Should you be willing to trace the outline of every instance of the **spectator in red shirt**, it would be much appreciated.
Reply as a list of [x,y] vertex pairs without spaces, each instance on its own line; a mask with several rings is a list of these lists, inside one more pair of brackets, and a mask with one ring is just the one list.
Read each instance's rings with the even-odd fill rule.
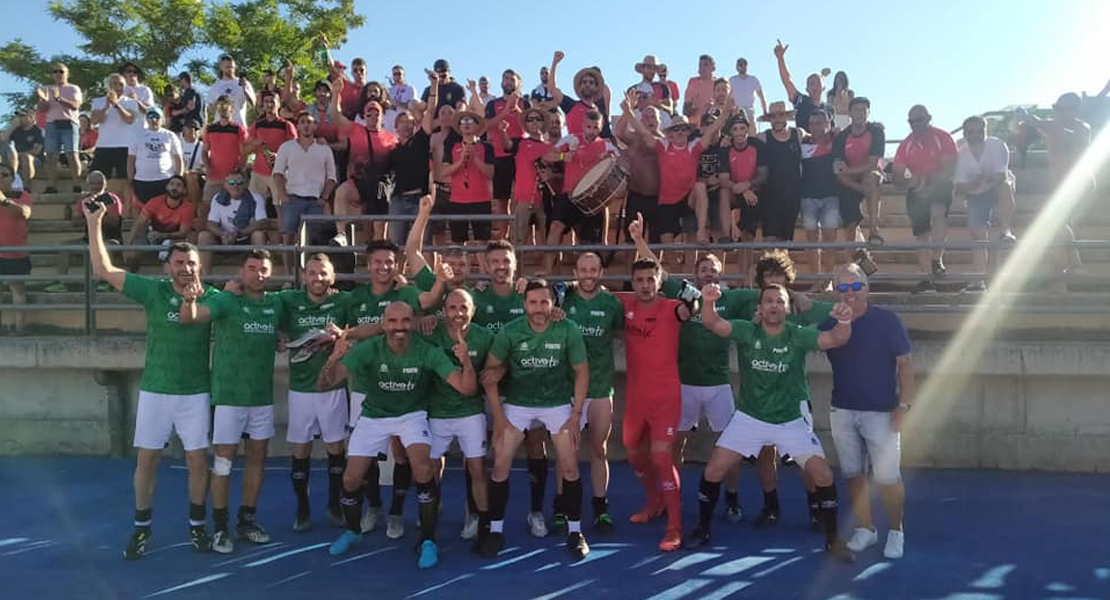
[[[357,192],[363,215],[387,215],[393,186],[391,175],[388,170],[392,153],[398,143],[396,135],[383,129],[384,108],[381,103],[373,100],[366,102],[362,109],[365,125],[349,120],[340,110],[341,96],[346,84],[340,79],[333,82],[332,110],[338,126],[339,142],[348,153],[347,169],[346,174],[348,181],[344,183],[349,194],[353,185]],[[373,222],[373,239],[384,239],[386,232],[386,220]]]
[[[494,154],[492,145],[479,139],[485,127],[485,120],[483,116],[472,111],[464,110],[455,113],[455,128],[462,137],[446,140],[443,157],[444,165],[443,174],[451,179],[450,211],[456,214],[467,215],[490,215],[492,208],[492,192],[490,183],[494,174]],[[449,225],[453,244],[462,244],[468,240],[468,229],[473,229],[474,240],[483,244],[491,238],[491,221],[451,221]]]
[[[753,242],[762,220],[760,200],[761,189],[769,177],[769,168],[759,154],[763,151],[757,137],[749,137],[750,125],[746,118],[739,117],[730,121],[728,128],[730,146],[723,150],[719,163],[721,194],[730,208],[729,229],[736,227],[740,241]],[[752,250],[740,250],[739,270],[743,281],[747,281],[751,264]]]
[[513,235],[515,245],[519,246],[532,241],[532,227],[535,226],[535,240],[542,243],[546,230],[547,216],[544,208],[540,191],[541,182],[537,168],[542,166],[542,158],[554,147],[552,143],[544,141],[544,134],[548,125],[548,112],[538,108],[528,108],[523,115],[523,136],[515,139],[510,138],[508,121],[502,121],[500,131],[503,147],[508,149],[509,156],[515,161],[514,172],[515,181],[512,186],[512,210],[514,217]]
[[272,177],[273,162],[280,147],[284,142],[297,137],[294,125],[278,115],[278,97],[274,92],[262,91],[260,97],[262,112],[251,127],[248,141],[242,147],[243,160],[253,152],[254,158],[249,189],[265,198],[277,202]]
[[[27,246],[27,224],[32,212],[33,197],[29,193],[13,190],[12,186],[14,181],[15,173],[10,165],[0,164],[0,246]],[[0,275],[30,275],[32,264],[28,253],[17,252],[15,253],[0,253]],[[6,282],[12,294],[12,304],[26,304],[26,288],[24,282]],[[18,334],[23,332],[24,318],[23,311],[18,310],[14,312],[14,332]]]
[[[926,107],[916,104],[910,109],[908,119],[912,132],[898,147],[893,161],[894,182],[907,189],[906,204],[913,234],[920,243],[945,243],[947,239],[947,217],[953,198],[955,169],[958,152],[954,139],[947,131],[931,126],[931,117]],[[924,248],[917,250],[919,268],[934,278],[942,277],[947,271],[943,261],[943,247],[936,249]],[[923,279],[918,286],[918,291],[936,291],[933,279]]]
[[[522,119],[523,112],[530,107],[529,99],[522,97],[522,82],[520,76],[511,69],[503,71],[501,85],[503,93],[502,97],[492,98],[483,104],[483,111],[487,120],[487,127],[493,132],[503,131],[505,136],[498,134],[489,136],[494,149],[495,165],[493,184],[493,212],[500,215],[509,214],[509,201],[513,196],[516,162],[510,151],[512,144],[519,142],[524,134]],[[491,224],[494,237],[502,239],[508,237],[508,225],[505,221]]]
[[852,99],[848,105],[852,123],[836,135],[833,143],[834,167],[842,188],[840,199],[840,213],[845,239],[855,239],[862,217],[859,207],[861,199],[866,201],[869,233],[868,244],[881,245],[884,241],[879,231],[880,207],[881,196],[880,187],[883,179],[882,162],[885,150],[885,131],[881,124],[869,122],[870,100],[860,96]]
[[712,104],[714,85],[716,79],[714,75],[715,67],[715,60],[710,55],[701,55],[699,59],[698,76],[692,77],[689,81],[684,95],[685,99],[683,106],[682,114],[691,120],[689,122],[700,122],[702,113]]
[[98,138],[98,131],[92,127],[91,120],[89,114],[81,114],[79,117],[79,151],[83,166],[87,168],[91,162]]
[[553,106],[560,108],[566,116],[566,127],[569,134],[583,134],[585,117],[588,113],[597,113],[601,115],[602,121],[600,136],[607,139],[611,136],[609,124],[610,88],[606,85],[602,72],[593,66],[579,70],[574,76],[573,89],[578,96],[578,100],[565,95],[557,85],[557,67],[564,58],[563,52],[555,52],[549,75],[549,81],[554,99]]
[[242,148],[248,137],[247,130],[233,119],[234,106],[229,98],[220,96],[215,103],[216,121],[206,126],[204,134],[205,149],[206,181],[201,195],[200,214],[201,219],[206,218],[209,205],[216,194],[224,190],[224,182],[229,172],[241,168],[244,162]]
[[[101,223],[103,238],[109,244],[122,244],[122,226],[123,204],[119,197],[107,190],[107,178],[102,172],[92,171],[87,174],[83,193],[74,204],[71,211],[71,221],[76,226],[86,222],[87,206],[91,204],[101,204],[106,212]],[[49,293],[62,293],[68,291],[68,285],[61,279],[66,276],[71,265],[71,252],[59,252],[56,256],[56,266],[59,279],[44,287],[43,291]],[[68,245],[88,244],[87,233],[85,236],[67,241]],[[97,291],[109,291],[111,287],[102,281],[97,284]]]
[[[166,186],[165,194],[152,198],[143,208],[141,213],[134,221],[128,240],[131,245],[160,245],[169,246],[178,242],[194,240],[193,228],[196,214],[196,205],[187,199],[187,182],[182,176],[172,176]],[[127,253],[124,259],[129,271],[136,272],[142,255],[138,253]],[[167,251],[159,252],[159,260],[166,260]]]
[[675,107],[679,106],[680,94],[679,87],[677,83],[668,79],[668,68],[666,64],[661,63],[657,65],[656,72],[660,84],[665,86],[668,88],[672,102]]

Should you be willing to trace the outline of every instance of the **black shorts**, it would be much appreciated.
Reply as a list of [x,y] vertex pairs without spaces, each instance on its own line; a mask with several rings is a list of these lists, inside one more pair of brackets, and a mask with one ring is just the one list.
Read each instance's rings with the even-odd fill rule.
[[603,212],[593,215],[586,215],[564,194],[560,194],[553,199],[552,217],[548,220],[562,222],[566,228],[575,230],[578,235],[578,243],[599,243],[602,239],[602,229],[604,225],[604,216]]
[[749,205],[742,196],[733,196],[730,207],[739,210],[740,213],[738,226],[741,231],[750,235],[754,236],[759,229],[762,222],[762,205],[760,201],[754,206]]
[[653,234],[661,235],[678,235],[683,233],[683,220],[688,217],[689,207],[688,202],[684,199],[679,202],[674,204],[660,204],[657,209],[655,218],[649,226]]
[[0,275],[27,275],[31,273],[32,267],[32,263],[30,257],[25,257],[21,258],[0,258]]
[[90,166],[90,170],[101,171],[107,179],[127,179],[128,147],[97,147],[94,151],[92,162]]
[[155,197],[166,193],[166,189],[169,179],[150,181],[143,181],[137,180],[133,181],[133,187],[136,199],[140,204],[144,204]]
[[865,196],[862,192],[850,188],[842,187],[839,196],[839,210],[843,227],[848,228],[858,224],[863,221],[863,217],[860,206]]
[[931,232],[931,206],[936,205],[943,205],[945,209],[945,217],[947,217],[953,200],[953,185],[949,183],[934,187],[931,193],[923,194],[916,190],[907,191],[906,202],[907,214],[911,223],[912,235],[917,236],[922,236]]
[[493,188],[493,198],[499,200],[509,200],[512,196],[512,190],[515,177],[515,156],[495,157],[494,165]]
[[[491,237],[491,221],[451,220],[449,224],[452,244],[464,244],[468,239],[469,230],[473,228],[473,239],[480,241],[488,241]],[[458,215],[491,215],[492,205],[489,201],[479,203],[452,203],[448,208],[449,214]]]
[[770,190],[766,189],[759,193],[759,203],[761,207],[762,233],[764,238],[771,237],[781,240],[792,241],[800,210],[800,198],[796,192]]
[[627,194],[624,208],[625,228],[626,237],[630,238],[627,233],[627,226],[636,219],[637,213],[642,214],[645,223],[648,225],[649,243],[659,243],[659,233],[651,226],[655,221],[658,208],[658,200],[657,196],[652,196],[642,195],[633,191],[629,190]]

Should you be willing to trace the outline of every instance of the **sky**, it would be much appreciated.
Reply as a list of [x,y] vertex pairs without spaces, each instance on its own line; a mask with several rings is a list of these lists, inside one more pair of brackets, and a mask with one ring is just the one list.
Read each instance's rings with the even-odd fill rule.
[[[907,133],[906,113],[913,104],[927,105],[937,126],[952,130],[967,116],[1016,104],[1048,105],[1064,91],[1098,93],[1110,78],[1110,37],[1104,34],[1110,11],[1108,0],[1058,0],[1034,5],[1003,0],[935,0],[931,2],[855,0],[839,10],[831,3],[802,0],[791,4],[742,0],[704,0],[693,5],[622,0],[603,2],[564,1],[550,4],[488,0],[478,5],[426,0],[418,4],[356,0],[357,10],[367,17],[367,26],[349,32],[347,43],[332,54],[346,62],[358,55],[367,59],[370,78],[384,81],[393,63],[404,64],[415,87],[424,83],[422,72],[437,58],[446,57],[460,82],[486,74],[496,95],[502,70],[510,67],[523,75],[526,90],[538,84],[539,66],[550,63],[554,50],[565,51],[559,86],[569,92],[573,75],[580,67],[599,65],[615,94],[640,79],[632,67],[647,54],[657,55],[684,91],[686,81],[696,74],[698,55],[709,54],[716,59],[718,76],[732,76],[737,57],[749,59],[749,73],[760,78],[768,101],[786,99],[772,51],[778,38],[790,46],[786,57],[798,89],[804,89],[806,75],[824,68],[846,71],[856,94],[871,98],[873,119],[885,123],[891,140]],[[46,13],[46,0],[23,0],[19,11],[7,11],[0,27],[0,41],[20,37],[46,55],[71,49],[77,36]],[[26,84],[0,72],[0,93],[30,89]],[[9,111],[0,100],[0,115]]]

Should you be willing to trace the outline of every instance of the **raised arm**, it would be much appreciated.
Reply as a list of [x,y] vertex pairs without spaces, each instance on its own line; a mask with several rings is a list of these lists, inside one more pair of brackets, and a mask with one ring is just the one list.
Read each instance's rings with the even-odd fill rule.
[[345,83],[341,76],[332,83],[333,89],[331,100],[330,110],[335,119],[336,124],[341,134],[347,134],[353,124],[343,113],[341,107],[341,98]]
[[478,378],[469,353],[467,344],[460,334],[455,338],[456,344],[452,350],[453,354],[458,360],[462,366],[461,370],[452,371],[445,381],[461,394],[469,396],[478,393]]
[[435,276],[435,282],[430,290],[420,293],[418,299],[421,309],[426,311],[435,308],[441,304],[447,289],[447,282],[451,277],[451,268],[446,263],[442,262],[436,267]]
[[96,211],[85,210],[85,214],[89,244],[90,262],[94,275],[99,279],[106,282],[117,290],[122,291],[126,276],[126,271],[112,264],[111,260],[106,248],[102,232],[102,222],[107,210],[102,204]]
[[[797,89],[793,81],[785,60],[785,54],[790,45],[784,45],[779,39],[774,49],[774,53],[777,60],[779,73],[781,81],[787,93],[788,100],[792,102],[797,94]],[[766,112],[766,106],[763,111]]]
[[626,122],[648,147],[654,148],[658,140],[654,135],[634,114],[632,107],[637,93],[633,90],[629,90],[626,94],[624,99],[621,103],[622,113],[622,120],[626,119]]
[[555,51],[549,72],[548,88],[552,96],[552,102],[553,106],[560,106],[563,100],[564,96],[563,92],[559,89],[556,78],[557,68],[566,55],[561,51]]
[[837,303],[829,315],[836,320],[836,325],[831,330],[822,332],[818,337],[818,346],[820,350],[825,351],[830,349],[839,347],[847,343],[851,336],[851,328],[852,310],[846,303]]
[[425,195],[420,199],[417,216],[411,227],[405,244],[406,268],[406,274],[411,277],[428,265],[423,253],[423,246],[424,236],[431,213],[434,207],[434,201],[431,195]]
[[717,312],[715,302],[721,298],[722,293],[719,284],[708,284],[701,291],[702,309],[701,313],[703,326],[710,331],[719,336],[725,338],[731,337],[732,331],[732,324],[727,320],[720,317]]
[[727,98],[727,99],[720,116],[708,127],[704,130],[698,143],[706,150],[717,145],[720,141],[719,134],[726,123],[730,121],[735,110],[735,102],[731,94]]
[[201,305],[197,303],[197,299],[204,293],[204,289],[199,279],[199,274],[196,274],[192,282],[186,285],[182,293],[182,303],[180,313],[180,324],[203,323],[210,322],[212,317],[210,310],[207,306]]
[[644,227],[644,222],[643,215],[638,212],[635,218],[628,226],[628,232],[636,248],[636,258],[649,258],[658,262],[658,258],[649,247],[643,235]]

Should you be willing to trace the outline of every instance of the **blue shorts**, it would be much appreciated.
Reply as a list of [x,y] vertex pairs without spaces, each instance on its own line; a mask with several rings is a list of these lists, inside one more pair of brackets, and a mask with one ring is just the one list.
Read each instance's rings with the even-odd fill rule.
[[974,229],[990,227],[991,223],[991,217],[998,200],[998,188],[994,187],[980,194],[969,194],[967,197],[967,211],[968,227]]
[[52,153],[67,152],[65,153],[77,152],[79,147],[79,127],[77,122],[62,120],[47,123],[44,133],[44,148],[46,153]]
[[803,228],[810,231],[819,229],[828,230],[833,230],[841,227],[840,198],[836,196],[821,198],[801,198],[801,213]]
[[320,215],[324,214],[324,209],[316,198],[306,197],[294,195],[287,195],[287,202],[281,206],[280,232],[284,233],[293,233],[297,232],[300,225],[302,215]]

